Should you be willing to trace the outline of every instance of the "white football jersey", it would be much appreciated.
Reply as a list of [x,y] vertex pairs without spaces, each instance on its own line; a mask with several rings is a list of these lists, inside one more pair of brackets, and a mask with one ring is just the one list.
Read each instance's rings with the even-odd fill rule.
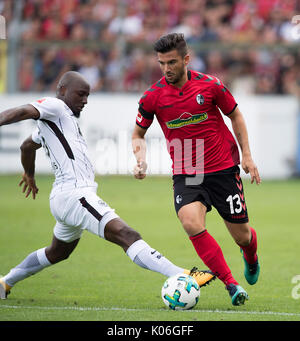
[[57,191],[68,190],[80,187],[96,187],[94,169],[88,157],[87,146],[79,128],[77,120],[70,108],[60,99],[51,97],[46,97],[35,102],[30,103],[39,111],[40,116],[37,122],[37,129],[33,132],[32,137],[34,142],[42,145],[50,159],[52,168],[55,175],[55,180],[52,193]]

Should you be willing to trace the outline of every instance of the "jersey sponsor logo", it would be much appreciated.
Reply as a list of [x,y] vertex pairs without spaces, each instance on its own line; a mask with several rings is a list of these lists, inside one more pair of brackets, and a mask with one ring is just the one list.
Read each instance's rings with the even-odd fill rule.
[[202,94],[198,94],[196,97],[196,100],[199,105],[200,105],[204,104],[204,96]]
[[37,102],[41,104],[41,103],[47,99],[44,98],[42,99],[37,100]]
[[182,114],[181,114],[179,118],[166,122],[167,127],[170,129],[175,129],[183,127],[188,125],[201,123],[201,122],[205,121],[208,117],[208,115],[206,112],[193,115],[191,113],[185,112]]

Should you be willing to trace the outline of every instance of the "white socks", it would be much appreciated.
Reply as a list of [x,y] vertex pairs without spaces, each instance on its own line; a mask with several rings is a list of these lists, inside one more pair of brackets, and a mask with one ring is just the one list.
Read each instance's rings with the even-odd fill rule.
[[12,287],[15,283],[28,277],[40,271],[46,267],[52,265],[47,258],[45,252],[45,247],[29,254],[21,263],[14,268],[10,270],[10,271],[7,275],[3,277],[4,282]]
[[184,269],[176,266],[154,249],[153,249],[143,240],[139,240],[135,242],[127,249],[126,254],[130,257],[133,262],[143,268],[158,272],[168,277],[172,276],[178,273],[183,273]]
[[[127,250],[126,254],[130,257],[133,262],[143,268],[157,272],[169,277],[178,273],[183,273],[184,269],[176,266],[154,249],[153,249],[143,240],[138,240],[131,245]],[[6,284],[12,287],[18,282],[38,272],[51,265],[45,254],[45,247],[29,254],[21,263],[14,268],[5,276],[3,278]]]

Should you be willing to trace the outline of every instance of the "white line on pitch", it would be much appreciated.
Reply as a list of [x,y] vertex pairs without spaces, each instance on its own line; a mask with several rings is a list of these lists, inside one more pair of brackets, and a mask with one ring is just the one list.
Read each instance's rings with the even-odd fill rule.
[[[142,312],[165,311],[169,311],[165,309],[146,309],[132,308],[110,307],[111,308],[105,307],[83,307],[61,306],[62,307],[56,306],[51,307],[35,306],[24,306],[8,305],[4,305],[0,304],[0,308],[17,309],[21,309],[44,310],[62,310],[85,311],[125,311]],[[200,310],[196,309],[192,310],[180,311],[186,313],[191,313],[195,312],[202,313],[210,313],[233,314],[241,314],[260,315],[264,315],[287,316],[299,316],[300,318],[300,313],[277,312],[271,311],[251,311],[221,310],[204,310],[206,309]]]

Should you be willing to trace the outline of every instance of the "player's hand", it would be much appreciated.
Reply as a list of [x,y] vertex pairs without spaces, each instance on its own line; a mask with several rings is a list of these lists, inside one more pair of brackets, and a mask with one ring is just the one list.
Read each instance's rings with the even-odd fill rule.
[[22,192],[25,193],[26,191],[25,197],[27,198],[32,192],[32,198],[35,199],[36,195],[37,194],[39,189],[37,188],[34,177],[30,176],[29,176],[25,173],[24,173],[21,181],[19,184],[20,187],[23,186]]
[[251,179],[251,184],[255,183],[254,182],[255,180],[256,184],[260,184],[261,182],[261,180],[257,167],[251,157],[244,157],[242,161],[242,167],[246,174],[250,173]]
[[134,168],[134,177],[137,179],[144,179],[146,177],[147,163],[144,161],[139,161],[135,167]]

